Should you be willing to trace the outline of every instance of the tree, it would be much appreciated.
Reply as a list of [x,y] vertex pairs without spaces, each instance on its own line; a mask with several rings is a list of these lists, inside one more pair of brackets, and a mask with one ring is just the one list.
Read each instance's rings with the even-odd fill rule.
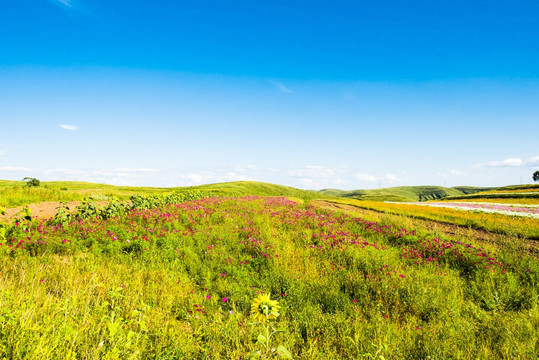
[[539,182],[539,170],[534,172],[532,177],[535,182]]
[[39,180],[35,178],[26,177],[22,180],[25,181],[26,181],[26,185],[29,187],[36,187],[40,186],[40,180]]

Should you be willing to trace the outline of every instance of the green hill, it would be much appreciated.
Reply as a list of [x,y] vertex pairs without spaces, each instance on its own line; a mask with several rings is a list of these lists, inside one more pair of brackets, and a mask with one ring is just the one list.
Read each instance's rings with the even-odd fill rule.
[[305,200],[329,197],[314,191],[302,190],[291,187],[252,181],[242,181],[221,183],[187,187],[173,187],[167,188],[118,186],[85,182],[58,181],[44,182],[38,187],[27,187],[24,181],[14,181],[0,180],[0,207],[13,207],[46,201],[78,201],[85,197],[91,197],[97,200],[107,200],[112,197],[116,197],[122,200],[127,200],[133,195],[147,195],[167,193],[182,193],[192,191],[198,191],[211,192],[218,196],[245,196],[249,195],[268,196],[282,196],[293,197]]
[[452,196],[447,199],[449,200],[472,199],[526,199],[539,198],[539,184],[531,184],[529,185],[512,185],[496,188],[486,188],[485,191],[471,193],[467,193],[463,195]]
[[382,201],[425,201],[441,199],[451,196],[461,196],[468,194],[491,189],[492,188],[484,188],[464,187],[450,188],[439,186],[403,186],[377,189],[344,191],[333,189],[325,189],[320,191],[323,195],[358,199],[359,200]]
[[294,197],[306,200],[316,199],[328,197],[329,196],[315,191],[303,190],[291,187],[261,182],[251,181],[237,181],[233,182],[228,182],[188,187],[178,187],[168,189],[179,192],[198,190],[208,192],[212,192],[218,195],[241,196],[253,195],[262,196],[283,196]]

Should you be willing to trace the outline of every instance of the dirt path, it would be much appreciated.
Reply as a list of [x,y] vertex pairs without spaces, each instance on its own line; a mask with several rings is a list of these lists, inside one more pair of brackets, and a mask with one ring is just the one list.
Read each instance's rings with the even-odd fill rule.
[[[63,206],[61,202],[40,202],[42,203],[31,204],[14,208],[6,209],[6,215],[0,215],[0,220],[8,220],[18,213],[26,207],[28,207],[32,212],[32,217],[39,219],[47,219],[53,217],[57,213],[57,209]],[[79,201],[71,201],[66,203],[70,210],[73,211],[77,206],[82,203]],[[95,204],[100,206],[105,205],[109,202],[105,201],[96,201]]]
[[[467,227],[438,221],[418,219],[411,218],[412,222],[417,222],[424,226],[430,231],[440,231],[451,236],[457,236],[472,237],[479,241],[499,244],[503,243],[504,236],[484,230],[476,229],[471,229]],[[311,204],[327,209],[348,212],[361,215],[361,214],[378,216],[386,213],[378,211],[365,209],[353,205],[337,203],[321,200],[311,201]],[[534,253],[539,254],[539,242],[535,240],[527,239],[526,243],[529,251]]]

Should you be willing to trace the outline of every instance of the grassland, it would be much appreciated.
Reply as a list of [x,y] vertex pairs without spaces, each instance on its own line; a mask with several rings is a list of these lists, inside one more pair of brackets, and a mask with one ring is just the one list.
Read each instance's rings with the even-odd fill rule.
[[[0,227],[0,359],[245,359],[250,353],[261,358],[278,358],[271,350],[282,344],[295,359],[494,359],[531,359],[539,356],[539,260],[529,252],[523,239],[531,224],[504,223],[492,242],[475,236],[474,231],[446,232],[419,218],[409,207],[394,214],[375,212],[362,213],[335,211],[320,207],[315,200],[321,194],[261,183],[239,182],[190,188],[150,189],[104,187],[94,184],[46,184],[50,187],[69,187],[61,192],[113,196],[131,191],[138,194],[194,191],[213,196],[179,203],[158,202],[106,216],[94,215],[37,221],[20,218],[16,224]],[[267,350],[259,335],[265,334],[263,324],[253,322],[251,303],[261,293],[269,294],[280,304],[280,315],[268,323],[281,331],[273,336]],[[327,197],[327,200],[366,205],[380,203]],[[266,195],[286,195],[290,197],[244,196],[250,192]],[[445,221],[457,223],[462,216],[455,215]]]
[[449,188],[438,186],[404,186],[400,187],[396,187],[377,189],[344,191],[335,189],[329,189],[321,190],[320,193],[327,195],[352,199],[372,201],[399,201],[403,202],[436,200],[451,196],[456,197],[492,189],[490,188],[464,187]]
[[539,185],[515,185],[511,186],[507,186],[471,194],[451,196],[444,200],[487,200],[498,199],[511,201],[513,198],[517,204],[519,200],[526,199],[539,199]]
[[250,324],[250,304],[260,291],[268,293],[281,305],[281,316],[272,322],[283,330],[272,341],[289,349],[295,359],[339,359],[383,356],[387,359],[416,358],[530,358],[536,355],[537,327],[539,320],[536,286],[539,269],[536,260],[513,248],[501,249],[467,240],[434,237],[385,222],[383,226],[344,214],[292,202],[283,198],[244,197],[240,198],[211,198],[130,213],[122,217],[105,220],[93,218],[58,227],[41,223],[30,225],[1,247],[0,339],[0,353],[9,358],[208,358],[239,359],[262,348],[255,342],[262,326]]
[[315,192],[297,189],[290,187],[259,182],[245,181],[222,183],[188,187],[173,187],[167,188],[115,186],[111,185],[82,182],[42,182],[40,187],[27,187],[23,181],[10,181],[0,180],[0,207],[15,207],[45,201],[79,201],[86,197],[91,197],[96,200],[107,200],[115,197],[121,200],[127,200],[133,195],[149,195],[175,193],[185,193],[195,191],[211,192],[218,196],[240,196],[249,195],[272,196],[285,196],[294,197],[304,200],[327,197]]
[[362,201],[351,199],[339,199],[334,201],[338,203],[349,204],[362,208],[393,214],[412,217],[420,219],[439,221],[452,224],[479,229],[510,236],[518,236],[531,239],[539,239],[539,221],[536,219],[516,217],[499,214],[490,214],[475,212],[470,212],[454,209],[431,207],[405,203],[388,203],[372,201]]

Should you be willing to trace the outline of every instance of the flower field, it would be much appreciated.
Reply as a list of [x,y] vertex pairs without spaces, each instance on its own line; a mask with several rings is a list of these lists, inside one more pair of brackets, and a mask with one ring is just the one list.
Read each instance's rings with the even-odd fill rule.
[[471,202],[424,202],[422,203],[413,203],[413,205],[439,207],[446,208],[450,208],[467,211],[474,211],[513,216],[519,216],[539,219],[539,206],[535,205],[529,205],[504,203],[493,203]]
[[[539,222],[533,213],[529,215],[521,216],[509,216],[516,214],[486,209],[482,211],[478,209],[467,206],[468,202],[455,202],[409,203],[398,203],[367,201],[357,201],[350,198],[345,201],[339,201],[363,208],[422,219],[439,221],[479,229],[490,231],[495,233],[521,237],[532,239],[539,239]],[[461,204],[462,208],[466,207],[466,209],[459,209],[454,204]],[[526,206],[526,208],[535,211],[535,207]],[[483,206],[492,206],[492,204],[486,204]],[[507,204],[501,204],[501,206],[507,206]]]
[[[536,258],[513,248],[499,248],[473,241],[417,233],[413,230],[374,222],[283,198],[250,196],[237,198],[211,197],[140,209],[129,209],[120,215],[69,217],[68,221],[19,219],[0,239],[0,359],[243,359],[250,355],[266,358],[289,355],[297,359],[355,359],[536,358],[539,353],[539,264]],[[264,306],[272,312],[261,312],[277,328],[271,336],[262,336],[254,321],[265,321],[256,311]],[[521,217],[520,221],[537,221]]]
[[493,203],[500,204],[523,205],[539,205],[539,198],[494,198],[492,199],[482,198],[480,199],[470,199],[448,200],[443,200],[443,202],[460,202],[458,203],[467,202]]

